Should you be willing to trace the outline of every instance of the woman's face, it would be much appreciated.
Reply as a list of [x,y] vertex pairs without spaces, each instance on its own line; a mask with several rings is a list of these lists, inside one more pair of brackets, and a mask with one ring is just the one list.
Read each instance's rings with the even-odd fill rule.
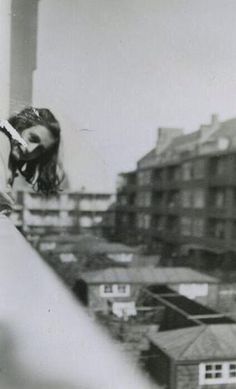
[[41,125],[37,125],[24,130],[22,131],[21,136],[27,144],[27,148],[21,145],[14,145],[12,148],[12,154],[15,159],[21,161],[28,161],[37,158],[50,148],[55,143],[55,139],[47,128]]

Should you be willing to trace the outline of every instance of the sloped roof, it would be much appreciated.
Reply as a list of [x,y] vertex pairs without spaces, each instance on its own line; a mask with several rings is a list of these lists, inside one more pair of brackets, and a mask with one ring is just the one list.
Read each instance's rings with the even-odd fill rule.
[[153,148],[138,160],[138,164],[146,160],[148,160],[156,157],[156,148]]
[[195,142],[199,139],[200,133],[199,129],[198,131],[195,131],[189,134],[185,134],[177,137],[173,139],[173,140],[170,146],[173,147],[175,147],[181,145],[190,143]]
[[182,329],[161,332],[154,334],[150,334],[148,337],[151,342],[161,349],[167,354],[176,360],[181,361],[196,361],[212,359],[236,358],[236,324],[214,324],[216,325],[199,326]]
[[[164,153],[173,150],[177,149],[180,147],[187,146],[191,144],[198,144],[201,139],[201,133],[203,129],[211,129],[212,123],[208,125],[202,125],[200,129],[191,133],[178,136],[175,137],[164,151]],[[219,127],[210,135],[208,141],[213,141],[220,137],[225,137],[232,138],[236,136],[236,118],[233,118],[220,123],[219,122]],[[156,148],[154,148],[143,156],[139,161],[140,162],[153,158],[154,163],[155,162]]]
[[236,135],[236,118],[232,118],[234,119],[230,119],[221,123],[219,129],[215,132],[214,132],[210,138],[211,139],[216,139],[221,136],[230,137],[228,138],[235,137]]
[[145,284],[155,284],[186,283],[215,283],[219,281],[215,278],[211,277],[207,275],[185,267],[147,267],[117,268],[108,268],[104,270],[87,272],[83,273],[81,278],[82,278],[88,283],[95,284],[104,283],[122,283]]
[[77,250],[78,252],[95,253],[135,253],[139,251],[139,247],[132,247],[119,243],[115,243],[107,241],[105,239],[97,237],[93,235],[87,234],[78,234],[76,235],[52,235],[46,236],[42,238],[41,243],[48,242],[57,242],[59,245],[76,244]]

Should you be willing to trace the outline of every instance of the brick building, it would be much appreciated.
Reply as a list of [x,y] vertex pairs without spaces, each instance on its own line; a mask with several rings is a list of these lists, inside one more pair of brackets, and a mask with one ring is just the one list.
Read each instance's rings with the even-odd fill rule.
[[235,173],[236,161],[236,119],[219,122],[217,116],[213,114],[212,121],[209,125],[202,125],[198,131],[185,135],[178,129],[166,128],[160,128],[156,147],[138,161],[136,171],[121,174],[117,191],[116,228],[118,239],[131,243],[145,243],[150,252],[160,253],[164,258],[174,258],[187,254],[192,254],[193,264],[196,259],[207,258],[216,260],[221,256],[233,258],[236,250],[235,238],[236,234],[236,177]]
[[236,324],[215,324],[211,325],[203,325],[187,328],[149,334],[150,345],[146,366],[153,378],[167,389],[203,389],[212,388],[212,389],[229,388],[236,389],[236,352],[235,348],[236,340]]

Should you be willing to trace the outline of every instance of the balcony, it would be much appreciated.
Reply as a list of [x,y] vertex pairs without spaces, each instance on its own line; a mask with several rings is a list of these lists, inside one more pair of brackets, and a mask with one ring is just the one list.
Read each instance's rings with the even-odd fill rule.
[[148,389],[153,386],[144,380],[137,368],[130,362],[126,358],[103,332],[92,320],[61,281],[14,227],[10,220],[4,216],[0,216],[0,234],[1,256],[0,287],[1,335],[1,366],[0,387],[4,389],[58,389],[107,388],[118,389],[122,388],[137,389]]

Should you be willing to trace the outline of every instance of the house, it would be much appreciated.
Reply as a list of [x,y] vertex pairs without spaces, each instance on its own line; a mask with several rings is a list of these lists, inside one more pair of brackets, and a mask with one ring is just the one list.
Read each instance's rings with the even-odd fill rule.
[[150,347],[146,356],[146,367],[149,372],[156,382],[162,385],[167,389],[192,389],[209,388],[236,389],[236,324],[215,324],[213,325],[203,325],[187,328],[148,334]]
[[97,271],[83,272],[75,284],[74,291],[79,298],[92,310],[102,310],[107,311],[110,305],[114,303],[136,301],[142,288],[149,285],[165,285],[172,288],[175,291],[192,299],[195,299],[203,304],[211,306],[215,306],[217,302],[218,288],[218,281],[217,279],[191,269],[182,267],[131,267],[127,268],[119,267],[115,267]]

